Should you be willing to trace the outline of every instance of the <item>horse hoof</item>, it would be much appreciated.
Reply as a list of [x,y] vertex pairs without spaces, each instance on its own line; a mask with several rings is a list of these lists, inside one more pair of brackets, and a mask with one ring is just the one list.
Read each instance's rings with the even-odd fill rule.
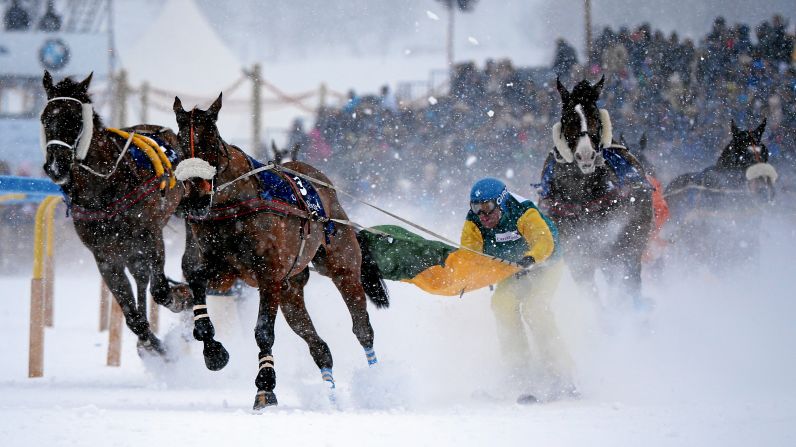
[[145,355],[155,355],[165,357],[166,351],[162,344],[159,340],[150,338],[145,340],[138,340],[136,346],[139,357],[143,357]]
[[178,284],[171,287],[168,294],[168,299],[166,304],[164,304],[171,312],[178,313],[184,311],[190,307],[193,300],[193,295],[190,287],[186,284]]
[[535,396],[531,394],[521,394],[517,399],[517,404],[524,405],[531,405],[540,403],[540,400]]
[[271,406],[275,406],[278,404],[277,399],[274,392],[268,391],[258,391],[255,398],[255,402],[253,408],[255,410],[260,410]]
[[227,364],[229,360],[229,353],[220,342],[213,340],[205,341],[205,345],[203,351],[206,367],[212,371],[218,371],[224,368]]

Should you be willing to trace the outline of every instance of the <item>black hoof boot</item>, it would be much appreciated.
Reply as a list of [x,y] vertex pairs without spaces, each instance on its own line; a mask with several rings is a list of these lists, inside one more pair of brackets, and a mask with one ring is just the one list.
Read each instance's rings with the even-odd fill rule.
[[272,391],[258,391],[256,395],[255,400],[253,407],[254,410],[260,410],[271,406],[275,406],[278,404],[277,399],[275,395]]
[[221,343],[215,340],[209,340],[204,342],[204,346],[203,353],[206,366],[209,370],[216,371],[223,369],[227,364],[229,360],[229,353],[223,346]]

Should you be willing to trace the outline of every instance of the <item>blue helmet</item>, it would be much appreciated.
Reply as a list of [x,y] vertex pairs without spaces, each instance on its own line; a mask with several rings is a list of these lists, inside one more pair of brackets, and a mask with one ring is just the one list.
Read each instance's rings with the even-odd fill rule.
[[470,202],[473,203],[491,201],[493,200],[505,210],[505,203],[508,196],[508,191],[506,185],[500,180],[493,178],[485,178],[476,182],[473,186],[470,193]]

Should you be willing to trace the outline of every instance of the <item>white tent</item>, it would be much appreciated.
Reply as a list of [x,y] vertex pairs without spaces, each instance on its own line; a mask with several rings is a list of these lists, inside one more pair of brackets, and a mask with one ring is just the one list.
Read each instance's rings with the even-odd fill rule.
[[[238,59],[221,40],[193,0],[169,0],[151,24],[142,23],[140,11],[133,15],[117,14],[117,28],[126,27],[125,33],[121,33],[118,44],[121,66],[127,71],[130,84],[136,88],[146,81],[152,88],[148,121],[176,128],[171,106],[174,97],[157,93],[164,90],[180,96],[186,109],[196,105],[205,108],[224,89],[229,87],[243,76],[243,68]],[[247,98],[251,91],[250,82],[244,82],[234,97],[225,92],[219,127],[225,138],[239,142],[248,142],[251,124],[247,111],[233,105],[235,100]],[[130,122],[137,121],[136,111],[141,107],[134,97],[129,102],[131,109]],[[127,27],[142,29],[141,33],[131,34]]]

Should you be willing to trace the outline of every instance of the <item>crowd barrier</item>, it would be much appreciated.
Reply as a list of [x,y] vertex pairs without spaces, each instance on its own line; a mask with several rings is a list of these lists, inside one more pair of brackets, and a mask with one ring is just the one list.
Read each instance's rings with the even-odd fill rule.
[[[30,302],[29,359],[28,377],[43,377],[45,327],[54,327],[54,313],[53,313],[55,268],[54,261],[54,218],[56,207],[64,201],[59,187],[47,179],[7,176],[0,176],[0,205],[38,204],[34,224],[33,263]],[[109,330],[107,366],[120,366],[123,315],[118,304],[111,297],[111,293],[101,280],[99,331]],[[157,306],[150,302],[150,316],[152,331],[157,332]]]

